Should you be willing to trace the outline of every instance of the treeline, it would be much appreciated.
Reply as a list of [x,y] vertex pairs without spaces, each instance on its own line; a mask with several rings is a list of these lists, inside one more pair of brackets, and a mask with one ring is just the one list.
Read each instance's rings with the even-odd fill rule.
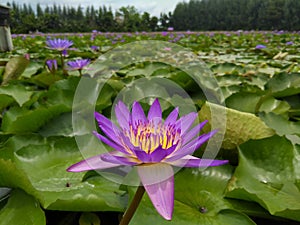
[[187,2],[178,3],[173,13],[173,21],[175,30],[237,30],[241,29],[246,30],[300,30],[300,0],[191,0]]
[[191,0],[187,2],[178,3],[174,11],[167,14],[161,14],[159,18],[155,16],[151,16],[148,12],[141,13],[133,6],[122,7],[114,12],[111,8],[103,6],[96,9],[92,5],[84,9],[80,5],[76,8],[63,5],[53,5],[42,8],[39,3],[34,10],[29,3],[21,5],[14,2],[11,4],[7,3],[11,8],[11,28],[13,33],[44,32],[89,32],[93,30],[115,32],[156,31],[165,30],[172,26],[176,30],[181,31],[235,30],[300,30],[300,0]]
[[13,2],[7,4],[10,8],[10,26],[13,33],[46,32],[91,32],[92,30],[96,30],[104,32],[120,32],[151,31],[166,30],[170,25],[169,15],[165,14],[161,14],[159,18],[155,16],[151,16],[148,12],[141,13],[133,6],[122,7],[115,12],[110,8],[103,6],[96,9],[91,5],[84,10],[80,5],[76,8],[63,5],[63,6],[54,4],[43,9],[39,3],[34,10],[30,4],[23,4],[21,5]]

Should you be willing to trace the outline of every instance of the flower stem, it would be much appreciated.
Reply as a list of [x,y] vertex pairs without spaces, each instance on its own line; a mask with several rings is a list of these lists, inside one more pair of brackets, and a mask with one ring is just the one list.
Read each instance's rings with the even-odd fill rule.
[[61,64],[62,70],[64,75],[67,75],[67,72],[65,68],[64,61],[64,57],[62,51],[60,54],[61,60]]
[[143,185],[140,185],[137,190],[133,199],[129,207],[125,212],[119,224],[120,225],[128,225],[134,214],[142,198],[144,193],[145,193],[145,189]]

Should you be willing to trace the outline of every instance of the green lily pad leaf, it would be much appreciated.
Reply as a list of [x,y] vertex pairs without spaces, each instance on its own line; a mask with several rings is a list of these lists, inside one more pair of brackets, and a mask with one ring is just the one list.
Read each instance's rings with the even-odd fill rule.
[[53,74],[46,72],[42,72],[37,75],[33,77],[32,77],[31,81],[38,85],[42,86],[43,87],[47,87],[62,79],[62,75],[60,74]]
[[234,198],[257,202],[266,209],[273,215],[295,220],[300,221],[299,215],[300,211],[300,170],[299,153],[294,145],[284,137],[274,136],[269,138],[258,140],[251,140],[241,145],[239,148],[240,153],[239,158],[239,164],[235,171],[234,175],[230,182],[226,196]]
[[224,191],[232,173],[232,168],[229,166],[223,166],[221,167],[209,168],[204,171],[197,169],[187,169],[175,175],[175,197],[173,217],[171,221],[166,221],[157,213],[147,195],[144,196],[141,203],[130,224],[134,225],[141,224],[149,225],[152,224],[172,224],[176,225],[187,224],[191,225],[195,224],[211,225],[228,224],[232,225],[236,224],[245,225],[255,225],[247,216],[232,209],[231,205],[223,198]]
[[10,85],[0,87],[0,102],[2,102],[2,97],[6,95],[6,96],[10,96],[21,106],[30,99],[33,93],[33,92],[27,90],[26,87],[19,85],[14,85],[10,84]]
[[10,160],[5,160],[1,158],[0,161],[1,174],[0,175],[0,184],[2,187],[21,188],[32,193],[34,192],[34,190],[32,186],[25,173],[19,170],[14,163]]
[[272,112],[276,114],[284,114],[288,112],[291,107],[290,107],[289,103],[288,103],[285,101],[278,100],[273,97],[270,97],[264,100],[259,108],[259,111],[267,113]]
[[241,87],[238,85],[233,85],[229,86],[225,86],[220,88],[222,93],[224,97],[224,99],[226,99],[231,96],[231,95],[240,91]]
[[291,135],[295,134],[300,135],[300,122],[295,122],[289,121],[282,116],[271,112],[270,113],[266,113],[262,112],[263,113],[259,113],[260,118],[270,127],[274,129],[278,135],[282,136],[283,135]]
[[[221,126],[221,129],[225,129],[225,131],[220,131],[220,133],[225,132],[224,139],[222,140],[214,139],[217,141],[222,141],[222,147],[225,149],[231,149],[235,148],[241,144],[251,139],[260,139],[274,135],[274,131],[266,125],[264,123],[261,119],[253,114],[249,113],[242,112],[229,108],[225,108],[222,106],[207,102],[202,106],[202,107],[199,113],[200,121],[209,120],[208,126],[205,126],[203,130],[206,132],[210,131],[210,124],[213,123],[218,124],[222,124],[226,123],[226,126]],[[222,114],[223,114],[226,109],[226,121],[219,121],[221,117],[216,116]],[[211,114],[215,117],[212,118]]]
[[0,225],[15,224],[20,224],[20,221],[22,221],[21,223],[25,225],[46,225],[46,219],[45,215],[43,211],[40,207],[37,201],[31,196],[25,193],[24,191],[16,189],[16,190],[12,191],[11,195],[6,205],[0,212]]
[[250,85],[259,87],[262,90],[266,89],[265,88],[265,84],[269,81],[270,77],[265,74],[261,73],[259,73],[252,71],[250,71],[243,75],[246,79],[245,78],[244,82]]
[[227,63],[219,64],[215,65],[211,67],[211,68],[214,73],[223,74],[234,74],[243,73],[245,72],[245,68],[243,66],[237,65],[233,63],[231,63],[225,62]]
[[112,104],[112,100],[113,98],[116,94],[117,93],[113,86],[112,86],[109,84],[104,84],[99,94],[99,96],[96,103],[96,111],[100,111],[106,108],[111,106]]
[[20,133],[33,132],[37,132],[44,124],[60,114],[69,110],[63,105],[57,105],[50,107],[40,107],[34,110],[29,110],[22,108],[15,107],[11,109],[4,114],[2,124],[2,131],[8,134]]
[[242,77],[240,77],[236,75],[228,74],[229,75],[216,76],[216,78],[218,82],[218,84],[222,87],[232,86],[237,85],[241,85],[242,83]]
[[29,60],[22,56],[18,56],[20,57],[11,58],[7,64],[6,63],[5,71],[3,77],[2,85],[8,84],[7,83],[11,80],[18,79],[22,74],[25,70],[29,63]]
[[54,210],[77,211],[123,211],[127,202],[127,198],[124,192],[119,190],[119,184],[111,182],[100,176],[94,176],[83,181],[84,173],[73,173],[65,171],[67,168],[82,159],[81,153],[78,150],[75,139],[71,138],[56,138],[54,139],[46,139],[47,141],[40,144],[34,143],[15,150],[15,154],[14,161],[18,168],[24,172],[27,176],[34,189],[34,193],[28,192],[36,197],[44,208]]
[[54,83],[54,84],[50,86],[49,90],[45,96],[46,100],[47,98],[47,103],[51,105],[63,105],[71,110],[72,109],[74,94],[76,90],[79,80],[80,82],[80,77],[75,77],[71,76],[73,77],[69,77],[66,79],[60,80]]
[[80,217],[79,221],[79,225],[100,225],[101,223],[99,218],[96,214],[92,213],[84,212]]
[[293,95],[298,94],[300,93],[300,77],[299,73],[288,73],[282,72],[284,73],[280,73],[273,76],[266,85],[266,88],[272,91],[273,95],[276,97],[284,97]]
[[134,69],[130,71],[125,75],[130,76],[138,76],[142,75],[146,77],[152,76],[154,72],[158,70],[165,69],[165,70],[168,69],[169,66],[163,63],[155,62],[156,63],[145,62],[144,64],[140,64]]
[[23,73],[22,72],[22,77],[31,78],[32,76],[32,75],[36,74],[41,71],[43,70],[43,65],[42,67],[41,63],[30,61],[29,65],[27,67]]
[[40,134],[45,137],[54,136],[63,136],[70,137],[74,136],[74,133],[72,123],[72,113],[64,113],[57,117],[56,117],[47,123],[39,130],[39,134]]
[[251,113],[255,113],[256,109],[256,106],[259,101],[261,97],[261,95],[254,93],[250,93],[240,92],[232,95],[228,98],[227,98],[225,102],[227,107],[238,110],[239,111]]
[[1,111],[7,107],[15,102],[15,100],[10,96],[4,95],[0,95],[0,111]]

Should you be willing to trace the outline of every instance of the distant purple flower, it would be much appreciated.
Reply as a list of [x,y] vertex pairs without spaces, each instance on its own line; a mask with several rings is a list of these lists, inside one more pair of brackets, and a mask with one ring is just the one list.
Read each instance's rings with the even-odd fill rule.
[[24,57],[28,60],[30,60],[30,55],[31,54],[27,53],[23,55],[25,56]]
[[65,48],[64,51],[63,49],[61,53],[62,55],[62,56],[66,57],[68,54],[68,52]]
[[57,60],[53,59],[48,60],[46,61],[46,65],[50,72],[54,73],[57,69],[58,68],[57,64]]
[[163,36],[167,36],[168,34],[168,32],[164,31],[162,31],[161,35]]
[[276,34],[280,35],[286,33],[282,30],[281,30],[276,33]]
[[168,27],[168,29],[166,30],[170,31],[174,31],[174,28],[172,27]]
[[99,46],[91,46],[91,49],[94,51],[98,51],[100,49]]
[[90,59],[78,59],[74,61],[69,61],[67,64],[69,68],[69,70],[81,70],[88,66],[90,63]]
[[290,42],[286,42],[286,45],[293,45],[295,43],[292,41],[288,41]]
[[265,49],[267,47],[264,45],[260,44],[256,46],[255,49]]
[[51,49],[58,50],[58,51],[62,51],[67,49],[74,44],[73,43],[73,42],[69,40],[65,39],[62,39],[58,38],[59,39],[50,39],[46,41],[47,46]]
[[116,150],[92,157],[77,163],[68,168],[67,171],[72,172],[77,172],[106,169],[122,166],[136,166],[139,177],[154,206],[161,216],[168,220],[171,220],[174,206],[174,172],[172,166],[179,167],[198,167],[219,166],[229,162],[225,160],[202,159],[192,156],[193,152],[212,137],[217,132],[215,131],[198,135],[200,131],[207,122],[206,120],[192,128],[191,127],[198,116],[194,111],[177,119],[179,112],[178,108],[174,109],[164,121],[162,118],[162,109],[157,98],[151,106],[146,116],[141,106],[138,102],[134,102],[131,113],[126,105],[120,100],[115,107],[115,112],[119,127],[102,115],[96,112],[95,116],[100,128],[106,136],[94,131],[94,135],[106,144]]

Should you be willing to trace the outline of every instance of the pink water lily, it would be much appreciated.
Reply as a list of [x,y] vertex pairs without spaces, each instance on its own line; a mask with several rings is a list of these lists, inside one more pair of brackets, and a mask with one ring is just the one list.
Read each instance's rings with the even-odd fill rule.
[[225,160],[201,159],[190,155],[217,132],[213,131],[199,135],[200,130],[207,122],[207,120],[193,127],[192,126],[197,117],[197,113],[192,112],[178,119],[179,109],[175,108],[164,121],[162,118],[162,109],[157,98],[150,107],[147,118],[141,106],[138,102],[134,102],[132,108],[131,112],[123,102],[119,101],[115,108],[116,116],[119,126],[117,126],[104,116],[96,112],[95,117],[99,125],[105,136],[94,131],[94,135],[102,141],[116,150],[95,156],[82,161],[71,166],[67,170],[71,172],[79,172],[91,170],[98,170],[122,166],[136,166],[140,180],[158,213],[167,220],[171,220],[174,206],[174,172],[172,166],[183,167],[198,167],[219,166],[229,162]]

